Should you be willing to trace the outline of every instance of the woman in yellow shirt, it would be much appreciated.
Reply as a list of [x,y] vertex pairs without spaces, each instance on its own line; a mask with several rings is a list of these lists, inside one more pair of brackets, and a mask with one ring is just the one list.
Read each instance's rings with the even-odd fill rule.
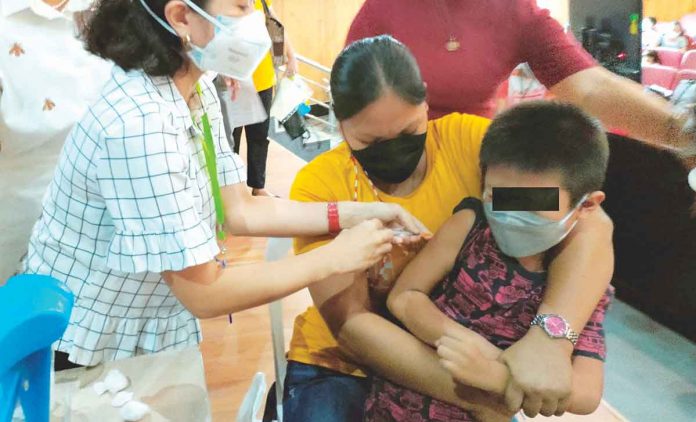
[[[428,122],[425,86],[414,58],[405,46],[387,35],[357,41],[342,52],[333,67],[331,85],[334,107],[345,141],[335,149],[319,156],[298,174],[291,191],[291,198],[300,201],[350,200],[364,202],[380,201],[399,204],[417,217],[433,232],[438,230],[461,199],[468,196],[480,197],[479,150],[489,120],[471,115],[453,114]],[[505,411],[502,397],[493,397],[475,389],[459,389],[447,371],[439,365],[435,351],[383,316],[383,294],[405,263],[404,255],[394,252],[393,269],[385,268],[382,277],[363,272],[331,277],[310,287],[315,305],[297,318],[288,358],[284,421],[361,421],[364,401],[369,385],[366,376],[372,371],[391,381],[431,397],[471,410],[485,420],[510,420],[511,411]],[[549,288],[539,311],[561,315],[572,330],[581,331],[607,287],[612,269],[611,222],[605,213],[596,218],[579,223],[573,235],[565,239],[550,267]],[[571,342],[551,338],[542,329],[532,328],[524,338],[503,353],[503,359],[512,372],[507,398],[510,409],[519,410],[524,399],[525,410],[547,414],[562,413],[567,403],[571,380]],[[329,241],[324,237],[296,238],[296,253],[305,253]],[[544,391],[543,395],[523,395],[528,390]]]

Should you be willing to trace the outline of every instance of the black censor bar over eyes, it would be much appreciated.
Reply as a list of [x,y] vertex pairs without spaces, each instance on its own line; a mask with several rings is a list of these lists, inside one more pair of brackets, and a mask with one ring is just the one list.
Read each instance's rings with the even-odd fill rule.
[[492,209],[495,211],[559,211],[559,187],[492,187]]

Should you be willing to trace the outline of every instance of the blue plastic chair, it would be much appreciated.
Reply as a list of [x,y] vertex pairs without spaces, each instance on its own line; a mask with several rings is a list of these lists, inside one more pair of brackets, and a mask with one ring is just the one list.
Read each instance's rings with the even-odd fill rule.
[[19,275],[10,279],[4,286],[0,287],[0,422],[10,421],[18,400],[23,410],[26,422],[45,422],[49,420],[51,359],[52,355],[51,345],[62,336],[68,324],[74,301],[74,297],[64,284],[51,277],[38,275]]

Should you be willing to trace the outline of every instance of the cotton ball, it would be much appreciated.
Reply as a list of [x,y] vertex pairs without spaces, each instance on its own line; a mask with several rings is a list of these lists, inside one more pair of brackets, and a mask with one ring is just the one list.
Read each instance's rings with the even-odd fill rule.
[[107,374],[104,380],[104,383],[109,392],[113,394],[117,393],[125,389],[128,385],[128,380],[124,374],[118,370],[114,369]]
[[100,396],[104,394],[108,389],[105,383],[100,381],[93,383],[93,389],[96,394]]
[[696,168],[695,168],[691,170],[688,176],[688,183],[692,190],[696,191]]
[[115,397],[113,398],[111,403],[113,407],[121,407],[133,399],[134,395],[133,392],[123,391],[115,395]]
[[129,422],[133,422],[141,420],[144,416],[148,414],[150,410],[149,406],[141,402],[137,401],[130,401],[120,408],[120,415],[124,420]]

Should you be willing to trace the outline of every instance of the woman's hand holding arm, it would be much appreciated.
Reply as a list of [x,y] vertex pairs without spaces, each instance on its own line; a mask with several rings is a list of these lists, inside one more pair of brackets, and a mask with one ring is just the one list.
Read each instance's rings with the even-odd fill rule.
[[214,261],[177,271],[162,272],[163,277],[179,300],[197,317],[208,318],[235,312],[264,304],[281,298],[330,276],[346,274],[367,269],[378,262],[391,250],[393,233],[376,220],[371,220],[343,232],[333,242],[305,254],[291,257],[278,261],[236,266],[224,269],[220,268]]
[[[226,212],[226,229],[234,235],[249,236],[292,237],[308,237],[329,234],[327,202],[300,202],[269,197],[251,196],[244,184],[237,184],[221,188]],[[338,203],[339,222],[342,229],[351,228],[366,220],[377,219],[391,227],[402,227],[415,234],[427,233],[427,229],[414,217],[398,205],[378,202],[362,203],[345,201]],[[417,237],[412,238],[406,241],[415,241]]]

